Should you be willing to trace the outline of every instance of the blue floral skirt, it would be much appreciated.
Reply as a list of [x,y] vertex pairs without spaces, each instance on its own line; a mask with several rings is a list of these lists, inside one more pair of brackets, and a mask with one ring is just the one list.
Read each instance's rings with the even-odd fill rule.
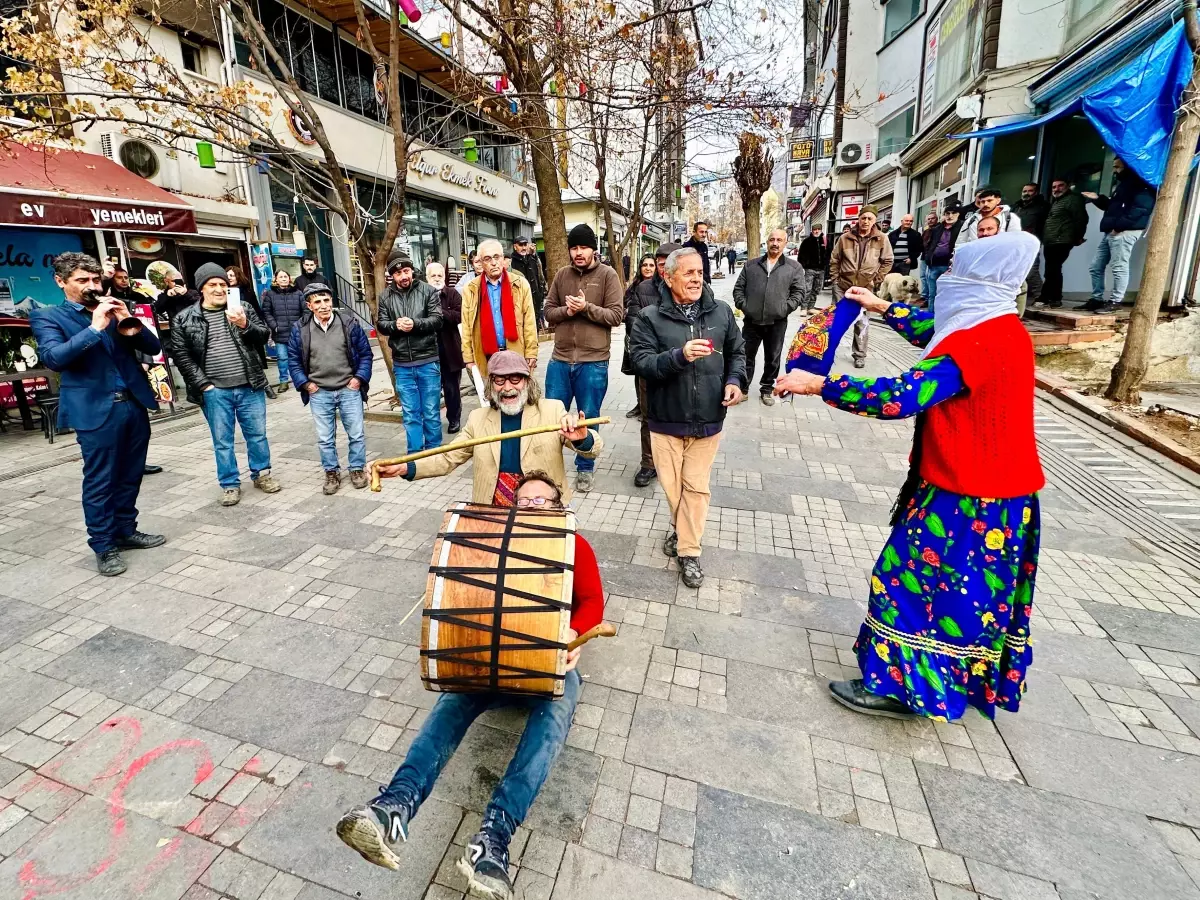
[[1025,673],[1032,660],[1029,629],[1039,548],[1040,510],[1037,494],[997,500],[953,494],[923,481],[902,520],[893,530],[873,570],[867,616],[855,647],[866,688],[872,693],[897,699],[923,716],[943,720],[960,719],[969,704],[991,719],[997,707],[1016,712],[1025,688]]

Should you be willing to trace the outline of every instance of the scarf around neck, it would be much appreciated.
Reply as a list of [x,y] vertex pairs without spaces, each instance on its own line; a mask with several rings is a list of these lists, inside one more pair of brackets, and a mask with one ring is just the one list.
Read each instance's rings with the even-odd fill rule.
[[[485,276],[479,276],[480,290],[480,305],[481,337],[484,353],[489,357],[500,349],[488,295],[489,283]],[[501,299],[500,303],[506,343],[512,343],[519,339],[511,283],[507,270],[503,270],[500,278]],[[486,302],[486,315],[484,313]]]

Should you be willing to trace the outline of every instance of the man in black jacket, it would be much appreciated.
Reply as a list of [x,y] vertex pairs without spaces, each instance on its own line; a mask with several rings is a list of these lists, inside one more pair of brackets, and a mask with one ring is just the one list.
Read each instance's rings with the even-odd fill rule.
[[[1048,202],[1040,192],[1036,183],[1028,183],[1022,187],[1020,200],[1014,205],[1013,210],[1019,217],[1023,231],[1032,234],[1042,242],[1046,220],[1050,207]],[[1040,256],[1035,259],[1026,280],[1027,290],[1027,302],[1032,304],[1039,301],[1044,287],[1040,266]]]
[[918,269],[920,259],[923,248],[921,234],[914,229],[914,215],[906,214],[902,217],[900,227],[887,233],[893,250],[894,261],[892,271],[902,275],[908,275],[914,270]]
[[1046,270],[1039,304],[1052,308],[1062,307],[1063,287],[1063,266],[1073,248],[1084,243],[1086,230],[1089,219],[1085,200],[1072,189],[1066,178],[1060,177],[1053,180],[1051,186],[1051,198],[1042,231],[1043,248]]
[[270,450],[266,435],[266,376],[259,363],[258,348],[267,342],[269,331],[247,303],[235,312],[227,307],[228,285],[225,270],[213,262],[200,266],[193,279],[202,301],[177,314],[171,329],[172,354],[186,382],[188,401],[201,404],[212,435],[223,506],[237,505],[241,496],[239,468],[234,449],[234,423],[240,426],[246,445],[253,485],[266,493],[277,493],[282,487],[271,475]]
[[377,330],[388,337],[393,361],[396,391],[402,405],[408,453],[440,447],[442,437],[440,415],[441,376],[438,358],[438,335],[442,326],[442,314],[437,290],[426,282],[415,280],[413,262],[406,256],[398,256],[389,263],[390,283],[379,299]]
[[543,305],[547,290],[547,282],[541,262],[534,245],[528,236],[523,235],[514,239],[511,268],[521,273],[529,283],[535,312],[536,328],[540,331],[546,327],[543,311]]
[[644,309],[634,322],[630,350],[634,371],[647,380],[647,410],[655,468],[670,506],[674,529],[662,546],[667,556],[676,556],[684,585],[696,589],[704,583],[699,561],[702,537],[710,500],[709,479],[727,409],[742,401],[746,387],[745,344],[730,306],[717,301],[704,282],[702,257],[693,247],[684,247],[668,256],[658,305]]
[[439,366],[446,411],[448,434],[457,434],[461,429],[461,376],[465,363],[462,353],[460,332],[462,297],[454,288],[445,285],[445,268],[439,263],[433,262],[426,266],[426,282],[436,290],[442,317],[442,325],[438,334]]
[[787,238],[785,229],[775,229],[768,236],[766,254],[746,263],[739,274],[733,290],[734,305],[744,313],[742,331],[745,342],[747,384],[753,383],[755,362],[759,346],[763,347],[764,369],[760,385],[760,400],[765,405],[775,405],[773,390],[781,359],[789,315],[800,306],[804,295],[804,270],[798,263],[783,254]]
[[317,283],[328,286],[329,282],[319,269],[316,260],[306,256],[301,263],[302,271],[295,281],[295,287],[302,294],[310,284]]
[[[1113,164],[1115,184],[1111,197],[1090,192],[1082,192],[1082,196],[1104,211],[1100,226],[1103,236],[1091,266],[1092,296],[1082,309],[1108,314],[1116,311],[1123,302],[1129,279],[1129,262],[1134,244],[1141,238],[1147,226],[1156,201],[1156,191],[1117,157]],[[1109,300],[1105,301],[1105,270],[1111,263],[1113,286]]]
[[[703,279],[706,284],[711,283],[711,274],[709,252],[709,248],[706,242],[709,226],[707,222],[697,221],[694,226],[693,234],[691,238],[682,245],[685,247],[695,249],[701,256],[703,267]],[[732,273],[732,260],[731,262],[731,275]]]
[[828,264],[829,251],[821,224],[814,224],[799,246],[797,260],[804,270],[805,286],[805,296],[803,308],[809,310],[814,309],[818,294],[823,285]]

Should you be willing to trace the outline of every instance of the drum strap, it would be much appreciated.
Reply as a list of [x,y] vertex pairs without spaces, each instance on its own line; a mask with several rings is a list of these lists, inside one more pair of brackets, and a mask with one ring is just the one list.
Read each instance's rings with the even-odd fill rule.
[[[454,625],[490,633],[491,641],[482,645],[441,650],[422,650],[420,655],[432,659],[477,665],[479,660],[463,658],[464,654],[490,652],[489,685],[492,690],[499,689],[501,681],[534,678],[561,680],[565,677],[554,673],[500,665],[501,650],[567,649],[565,643],[501,628],[502,614],[508,612],[551,612],[571,609],[570,603],[507,586],[505,580],[509,559],[541,564],[535,567],[513,568],[513,574],[559,574],[573,569],[573,564],[539,557],[509,548],[512,538],[556,537],[575,533],[570,529],[524,521],[517,523],[516,516],[527,511],[514,507],[480,512],[461,510],[460,517],[499,523],[503,517],[503,532],[442,532],[438,536],[455,544],[496,554],[496,567],[450,566],[431,566],[431,574],[467,585],[493,592],[494,602],[491,606],[424,611],[425,616]],[[461,677],[429,679],[434,684],[473,686],[479,683],[475,678]],[[505,595],[533,602],[532,606],[505,606]],[[487,624],[460,618],[465,615],[490,615],[492,619]],[[472,576],[494,574],[494,583]],[[526,642],[518,644],[502,644],[504,637]],[[480,543],[478,539],[499,540],[499,545]],[[514,527],[521,530],[514,535]]]

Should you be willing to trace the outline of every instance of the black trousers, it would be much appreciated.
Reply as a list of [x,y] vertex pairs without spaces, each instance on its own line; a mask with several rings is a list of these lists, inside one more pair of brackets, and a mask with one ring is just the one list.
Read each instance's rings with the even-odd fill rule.
[[113,404],[110,414],[100,428],[76,431],[76,436],[83,460],[82,503],[91,550],[102,553],[115,547],[118,539],[132,534],[136,529],[138,513],[136,503],[142,481],[151,431],[147,410],[132,398]]
[[461,424],[461,413],[462,407],[460,386],[462,371],[449,371],[449,367],[442,365],[440,369],[442,388],[445,399],[446,413],[448,424]]
[[742,332],[746,345],[747,375],[747,384],[752,387],[754,378],[755,364],[760,344],[763,348],[764,369],[760,385],[760,393],[771,393],[774,387],[774,381],[778,376],[787,326],[787,319],[765,324],[755,323],[747,318],[743,320]]
[[1045,263],[1045,274],[1039,299],[1044,303],[1062,302],[1063,296],[1063,266],[1074,246],[1070,244],[1044,244],[1043,251]]

